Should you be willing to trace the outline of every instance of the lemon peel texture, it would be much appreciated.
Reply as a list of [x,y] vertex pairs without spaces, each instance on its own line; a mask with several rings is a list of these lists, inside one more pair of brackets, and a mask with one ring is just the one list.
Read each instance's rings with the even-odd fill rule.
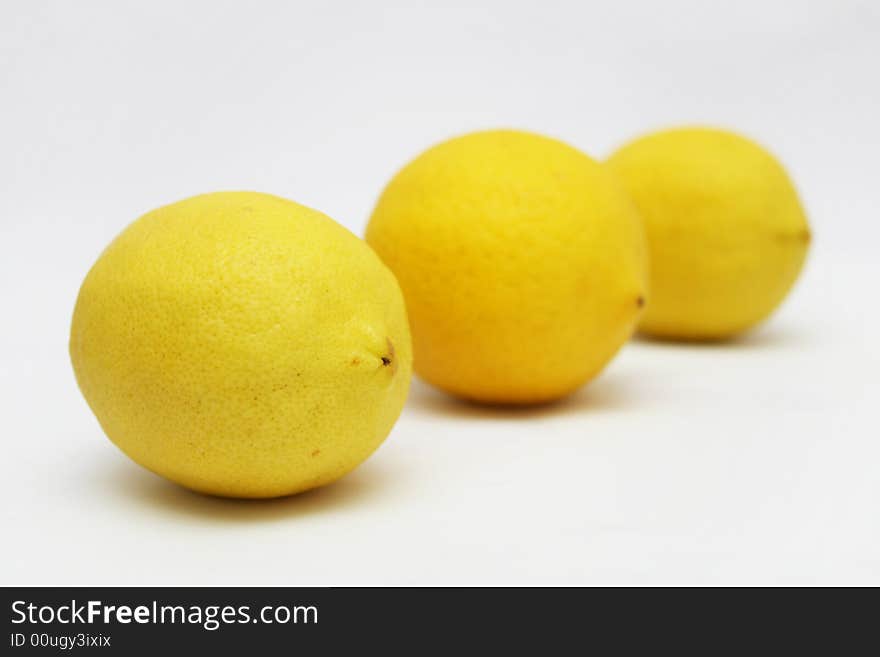
[[77,300],[70,334],[70,353],[79,386],[109,438],[137,463],[179,484],[209,494],[238,497],[274,497],[298,492],[335,481],[367,458],[388,435],[404,404],[411,372],[411,343],[403,300],[394,276],[365,243],[320,212],[278,197],[250,192],[225,192],[198,196],[151,211],[130,225],[106,249],[86,276]]
[[597,375],[630,336],[647,298],[644,231],[629,197],[605,168],[583,153],[555,139],[521,131],[497,130],[467,134],[432,147],[404,167],[385,188],[370,219],[366,239],[398,277],[406,300],[413,335],[416,372],[427,381],[455,395],[484,402],[520,404],[542,402],[562,397]]

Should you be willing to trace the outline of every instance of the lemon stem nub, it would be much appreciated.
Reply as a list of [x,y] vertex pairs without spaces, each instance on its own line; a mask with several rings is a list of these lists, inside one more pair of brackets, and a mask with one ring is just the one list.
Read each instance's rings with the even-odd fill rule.
[[391,368],[392,375],[396,372],[397,366],[395,359],[395,351],[394,346],[390,339],[386,338],[386,346],[387,344],[386,354],[381,357],[382,366]]

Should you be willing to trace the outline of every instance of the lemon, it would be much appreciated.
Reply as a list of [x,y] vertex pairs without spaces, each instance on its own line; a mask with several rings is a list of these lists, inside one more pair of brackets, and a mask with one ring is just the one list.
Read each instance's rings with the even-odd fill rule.
[[643,230],[634,207],[619,184],[599,163],[560,141],[521,131],[501,130],[468,134],[432,147],[403,168],[383,191],[367,227],[367,240],[396,275],[404,293],[411,322],[416,373],[435,386],[461,397],[484,402],[522,404],[546,401],[562,397],[596,375],[630,336],[646,298],[646,268]]
[[392,428],[405,402],[411,371],[411,344],[403,300],[396,280],[366,244],[325,215],[285,199],[250,191],[201,195],[152,211],[131,224],[109,245],[88,273],[77,299],[70,336],[70,352],[79,387],[110,439],[137,463],[181,485],[210,494],[237,497],[271,497],[293,493],[332,482],[356,467],[378,447]]
[[804,262],[810,239],[808,223],[794,186],[780,163],[760,146],[739,135],[717,129],[683,128],[650,134],[623,147],[610,158],[608,163],[624,183],[644,218],[649,244],[652,299],[640,324],[640,331],[662,337],[677,339],[718,339],[738,334],[766,318],[785,298],[798,276]]

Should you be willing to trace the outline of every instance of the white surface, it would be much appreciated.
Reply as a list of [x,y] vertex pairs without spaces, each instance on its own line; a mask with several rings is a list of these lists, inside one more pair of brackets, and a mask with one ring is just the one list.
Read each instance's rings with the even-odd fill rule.
[[[510,3],[350,3],[4,2],[0,8],[0,178],[2,329],[0,384],[3,415],[1,583],[288,584],[769,583],[880,584],[880,423],[878,419],[878,191],[880,10],[870,2],[694,2]],[[598,156],[637,133],[662,125],[693,121],[726,125],[754,135],[781,156],[801,189],[817,236],[811,260],[795,293],[771,323],[736,344],[696,347],[634,342],[595,383],[562,405],[512,412],[462,405],[417,383],[393,435],[368,463],[337,485],[299,497],[265,503],[224,501],[192,495],[137,468],[105,439],[75,386],[65,345],[76,289],[98,253],[123,226],[150,208],[205,190],[248,188],[280,194],[319,208],[360,233],[383,183],[411,156],[437,140],[478,127],[517,126],[556,135]]]

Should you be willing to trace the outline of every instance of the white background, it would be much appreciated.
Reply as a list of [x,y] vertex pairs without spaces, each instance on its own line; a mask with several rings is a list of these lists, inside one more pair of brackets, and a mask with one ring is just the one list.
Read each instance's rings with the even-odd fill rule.
[[[56,2],[5,0],[0,7],[0,313],[0,397],[2,408],[0,584],[880,584],[880,499],[878,191],[880,184],[880,11],[876,2],[841,1],[487,2]],[[600,158],[641,131],[693,121],[737,128],[769,146],[790,169],[810,214],[816,239],[806,271],[789,301],[768,324],[734,344],[684,347],[634,341],[594,383],[563,404],[534,410],[502,410],[463,405],[416,382],[402,418],[384,446],[360,469],[334,486],[292,498],[266,502],[227,501],[190,494],[136,467],[104,437],[76,387],[66,350],[70,317],[78,286],[99,252],[127,223],[154,207],[197,193],[225,189],[251,189],[279,194],[320,209],[361,234],[379,190],[400,165],[435,141],[478,128],[514,126],[557,136]]]

